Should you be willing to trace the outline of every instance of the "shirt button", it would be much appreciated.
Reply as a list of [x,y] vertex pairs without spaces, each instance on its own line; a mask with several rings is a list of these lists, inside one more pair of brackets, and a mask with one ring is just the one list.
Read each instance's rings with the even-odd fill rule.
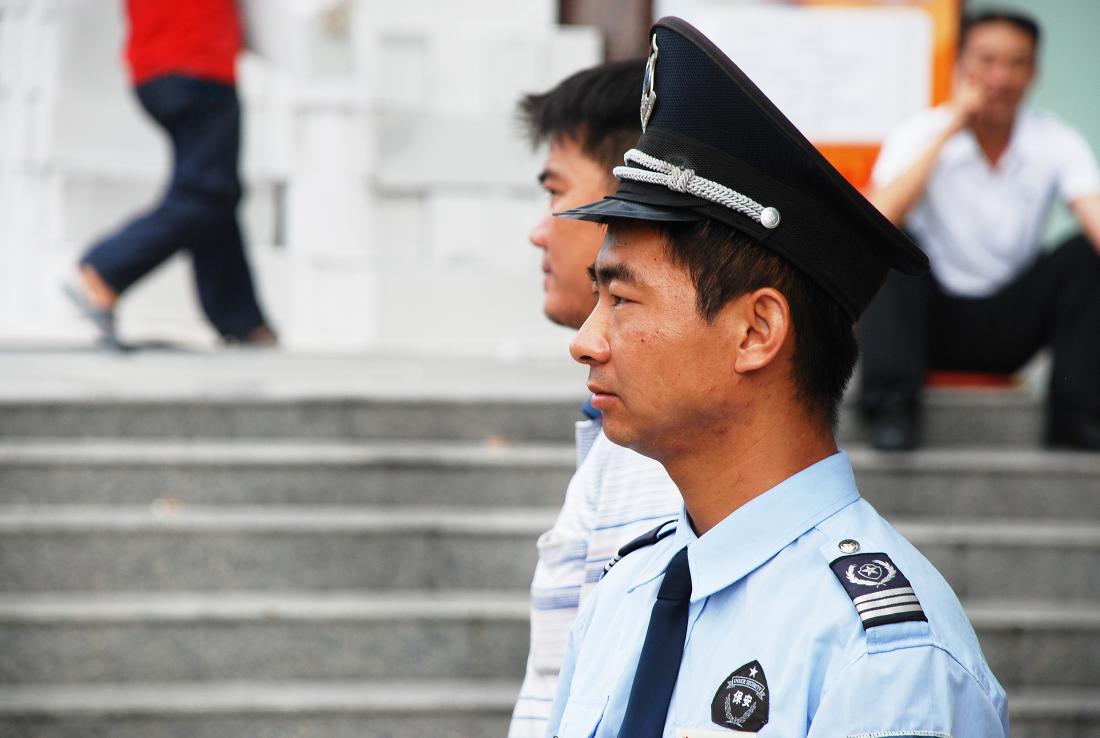
[[858,541],[851,539],[844,539],[838,545],[839,550],[846,554],[852,554],[858,552],[860,549],[860,545]]

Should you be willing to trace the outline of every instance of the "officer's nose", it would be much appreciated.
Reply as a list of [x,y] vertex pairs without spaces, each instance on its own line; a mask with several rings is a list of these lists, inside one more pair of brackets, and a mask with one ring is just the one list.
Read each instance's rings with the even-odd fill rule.
[[605,300],[600,300],[595,307],[570,343],[570,352],[573,359],[579,363],[591,366],[606,363],[610,356],[610,351],[606,336],[606,315]]

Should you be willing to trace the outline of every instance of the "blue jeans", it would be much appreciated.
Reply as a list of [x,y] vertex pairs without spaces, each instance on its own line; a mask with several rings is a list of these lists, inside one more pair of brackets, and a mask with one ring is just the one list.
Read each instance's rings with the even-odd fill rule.
[[240,144],[240,108],[235,88],[231,85],[171,74],[137,86],[136,93],[142,107],[171,137],[174,164],[171,179],[158,205],[91,247],[80,263],[91,266],[119,295],[179,250],[190,251],[198,294],[203,311],[216,330],[225,338],[243,338],[253,329],[266,324],[257,300],[235,212],[242,192],[237,170]]

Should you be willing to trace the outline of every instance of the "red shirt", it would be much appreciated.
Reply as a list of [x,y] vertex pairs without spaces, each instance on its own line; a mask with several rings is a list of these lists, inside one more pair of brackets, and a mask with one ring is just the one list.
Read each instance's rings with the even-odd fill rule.
[[240,20],[234,0],[126,0],[126,8],[130,23],[130,32],[125,52],[133,83],[137,85],[166,74],[180,74],[233,84],[235,80],[235,59],[242,45]]

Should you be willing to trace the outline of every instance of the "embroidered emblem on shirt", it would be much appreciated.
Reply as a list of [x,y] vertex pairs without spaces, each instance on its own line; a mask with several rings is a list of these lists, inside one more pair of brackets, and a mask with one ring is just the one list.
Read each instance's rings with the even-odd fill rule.
[[876,626],[909,621],[927,621],[927,618],[909,581],[898,569],[885,553],[866,553],[841,557],[831,563],[831,569],[855,605],[865,629]]
[[845,573],[846,578],[853,584],[874,587],[882,587],[894,579],[898,571],[885,559],[875,559],[858,566],[854,563],[849,566]]
[[762,667],[759,662],[754,660],[731,673],[719,687],[713,698],[711,708],[712,721],[717,725],[746,732],[757,732],[768,722],[769,710],[769,695],[767,681]]

